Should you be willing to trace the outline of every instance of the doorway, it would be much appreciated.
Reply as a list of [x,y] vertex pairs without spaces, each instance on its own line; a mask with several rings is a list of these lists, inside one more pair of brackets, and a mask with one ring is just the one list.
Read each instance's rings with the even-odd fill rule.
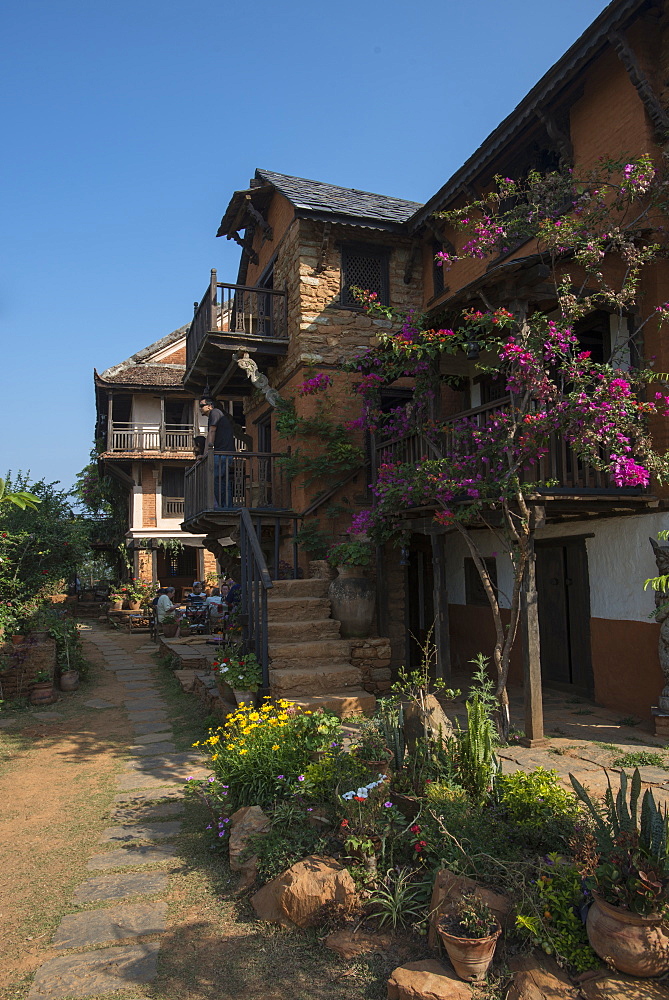
[[584,537],[536,541],[536,573],[541,651],[541,666],[542,680],[545,685],[585,696],[592,696],[594,688],[591,657],[590,634],[590,595],[587,552]]
[[434,623],[434,609],[432,547],[430,537],[425,535],[413,534],[411,539],[406,577],[406,660],[410,669],[418,669],[422,658],[422,648],[425,644],[428,634]]

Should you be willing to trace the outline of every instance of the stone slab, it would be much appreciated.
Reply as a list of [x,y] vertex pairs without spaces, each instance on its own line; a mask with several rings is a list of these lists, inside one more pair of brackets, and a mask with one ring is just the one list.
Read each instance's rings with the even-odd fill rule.
[[176,753],[176,747],[174,743],[167,741],[143,745],[132,746],[130,750],[133,757],[143,757],[150,756],[155,754],[159,755],[172,753]]
[[160,732],[150,732],[143,735],[139,735],[135,737],[135,746],[147,746],[156,743],[163,742],[172,736],[171,730]]
[[73,895],[73,902],[80,904],[116,899],[138,895],[159,894],[165,893],[168,887],[169,877],[165,872],[137,872],[102,876],[90,879],[78,886]]
[[127,671],[123,670],[118,671],[118,679],[124,682],[128,681],[139,682],[143,681],[148,682],[152,681],[152,676],[149,670],[132,669]]
[[37,971],[27,1000],[60,1000],[64,998],[81,998],[128,988],[135,984],[148,983],[156,977],[159,942],[147,942],[140,945],[109,948],[82,955],[60,956],[44,963]]
[[[200,753],[192,752],[159,754],[141,759],[127,761],[124,766],[128,769],[140,771],[165,769],[170,771],[190,767],[200,768],[204,766],[204,758]],[[155,749],[160,744],[154,744],[151,749]]]
[[117,707],[115,704],[100,698],[91,698],[83,703],[85,707],[102,710]]
[[469,986],[457,977],[454,972],[436,960],[429,959],[417,962],[412,962],[395,969],[387,981],[387,1000],[472,1000],[473,995]]
[[669,992],[665,976],[665,981],[635,979],[621,973],[610,972],[601,978],[593,979],[580,984],[581,994],[588,1000],[667,1000]]
[[138,936],[159,934],[166,930],[167,903],[163,901],[147,903],[126,904],[106,909],[92,911],[64,916],[54,935],[53,944],[56,948],[68,949],[75,948],[86,948],[101,944],[116,943]]
[[166,735],[171,738],[172,734],[172,730],[167,728],[164,724],[156,723],[133,723],[133,732],[136,737],[159,733],[164,740]]
[[115,823],[132,825],[143,822],[151,822],[182,815],[184,811],[184,801],[173,800],[165,802],[157,802],[147,801],[138,803],[134,805],[119,805],[113,808],[110,814],[110,820]]
[[63,719],[65,717],[59,712],[33,712],[31,718],[36,720],[43,721],[55,721]]
[[175,786],[170,788],[152,788],[128,792],[119,794],[114,797],[114,802],[121,806],[125,806],[136,805],[150,801],[159,800],[169,800],[182,799],[183,793],[183,786]]
[[157,709],[147,709],[136,711],[130,710],[128,707],[126,710],[130,721],[134,723],[150,723],[169,722],[168,716],[164,711]]
[[121,791],[130,791],[134,789],[147,789],[156,786],[173,786],[180,780],[186,780],[187,774],[182,779],[178,776],[170,774],[159,773],[139,774],[132,772],[119,776],[117,779],[116,787]]
[[92,856],[87,863],[87,870],[102,870],[162,863],[173,860],[176,856],[176,849],[168,844],[159,846],[147,846],[125,847],[105,853]]
[[125,708],[129,711],[137,712],[142,711],[162,711],[168,709],[164,699],[152,694],[145,697],[126,697],[123,699]]
[[115,826],[104,830],[99,842],[112,843],[131,843],[132,841],[165,839],[175,836],[181,831],[182,825],[181,821],[174,821],[149,824]]

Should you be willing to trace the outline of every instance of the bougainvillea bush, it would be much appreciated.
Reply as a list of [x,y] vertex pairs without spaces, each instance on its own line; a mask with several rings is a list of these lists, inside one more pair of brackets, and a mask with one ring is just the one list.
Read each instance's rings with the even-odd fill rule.
[[[598,309],[618,316],[621,330],[634,309],[643,270],[665,253],[664,217],[667,210],[668,183],[646,156],[631,162],[602,161],[596,170],[577,181],[575,174],[532,174],[522,183],[498,177],[495,188],[482,199],[441,217],[459,241],[459,250],[439,253],[437,263],[449,269],[465,257],[489,263],[527,243],[523,250],[554,289],[549,311],[543,313],[528,301],[490,302],[495,290],[480,290],[481,308],[453,307],[438,327],[415,313],[399,316],[362,289],[356,292],[366,311],[397,321],[392,330],[378,332],[379,344],[347,364],[347,370],[358,373],[364,423],[382,443],[402,431],[419,433],[423,453],[420,462],[403,460],[401,450],[383,450],[374,489],[376,501],[365,528],[377,542],[401,533],[403,513],[412,506],[433,507],[436,521],[461,534],[476,565],[493,612],[496,634],[494,658],[504,734],[509,722],[506,688],[511,650],[519,627],[521,583],[532,552],[537,491],[559,483],[551,479],[550,442],[566,442],[574,464],[583,463],[607,477],[613,487],[636,490],[667,479],[669,460],[653,448],[647,421],[669,413],[669,395],[656,386],[669,378],[648,364],[633,368],[630,362],[646,322],[663,323],[669,314],[669,303],[661,304],[600,362],[579,344],[579,322]],[[439,394],[441,380],[462,389],[461,376],[448,375],[448,357],[465,354],[475,370],[499,385],[500,405],[489,409],[485,418],[479,414],[434,421],[428,404]],[[509,625],[502,620],[497,592],[471,528],[493,527],[513,567]],[[414,378],[416,402],[405,408],[403,417],[381,413],[380,389],[405,375]]]

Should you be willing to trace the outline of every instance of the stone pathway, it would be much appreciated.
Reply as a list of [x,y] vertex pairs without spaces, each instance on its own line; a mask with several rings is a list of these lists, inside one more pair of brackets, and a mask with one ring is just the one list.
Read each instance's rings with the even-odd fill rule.
[[[199,754],[176,753],[165,704],[152,683],[153,666],[149,657],[155,646],[143,646],[131,655],[110,634],[94,627],[85,635],[103,655],[106,669],[114,672],[124,691],[123,703],[135,735],[122,771],[117,778],[117,791],[109,817],[109,827],[100,835],[101,851],[89,858],[85,866],[91,876],[76,888],[72,901],[73,911],[63,917],[51,943],[65,954],[48,960],[36,972],[27,1000],[58,1000],[62,998],[89,997],[118,990],[127,990],[154,980],[157,974],[160,938],[167,928],[167,894],[169,882],[169,866],[177,856],[176,848],[167,842],[181,831],[182,787],[188,777],[206,777]],[[85,704],[92,710],[103,710],[111,704],[95,697]]]

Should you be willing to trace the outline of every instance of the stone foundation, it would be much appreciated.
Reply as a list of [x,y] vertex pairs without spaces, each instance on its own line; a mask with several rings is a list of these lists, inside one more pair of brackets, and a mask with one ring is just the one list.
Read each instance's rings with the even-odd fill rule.
[[380,638],[351,639],[351,663],[362,671],[361,687],[369,693],[378,694],[388,690],[392,685],[391,665],[391,647],[389,638],[379,637]]

